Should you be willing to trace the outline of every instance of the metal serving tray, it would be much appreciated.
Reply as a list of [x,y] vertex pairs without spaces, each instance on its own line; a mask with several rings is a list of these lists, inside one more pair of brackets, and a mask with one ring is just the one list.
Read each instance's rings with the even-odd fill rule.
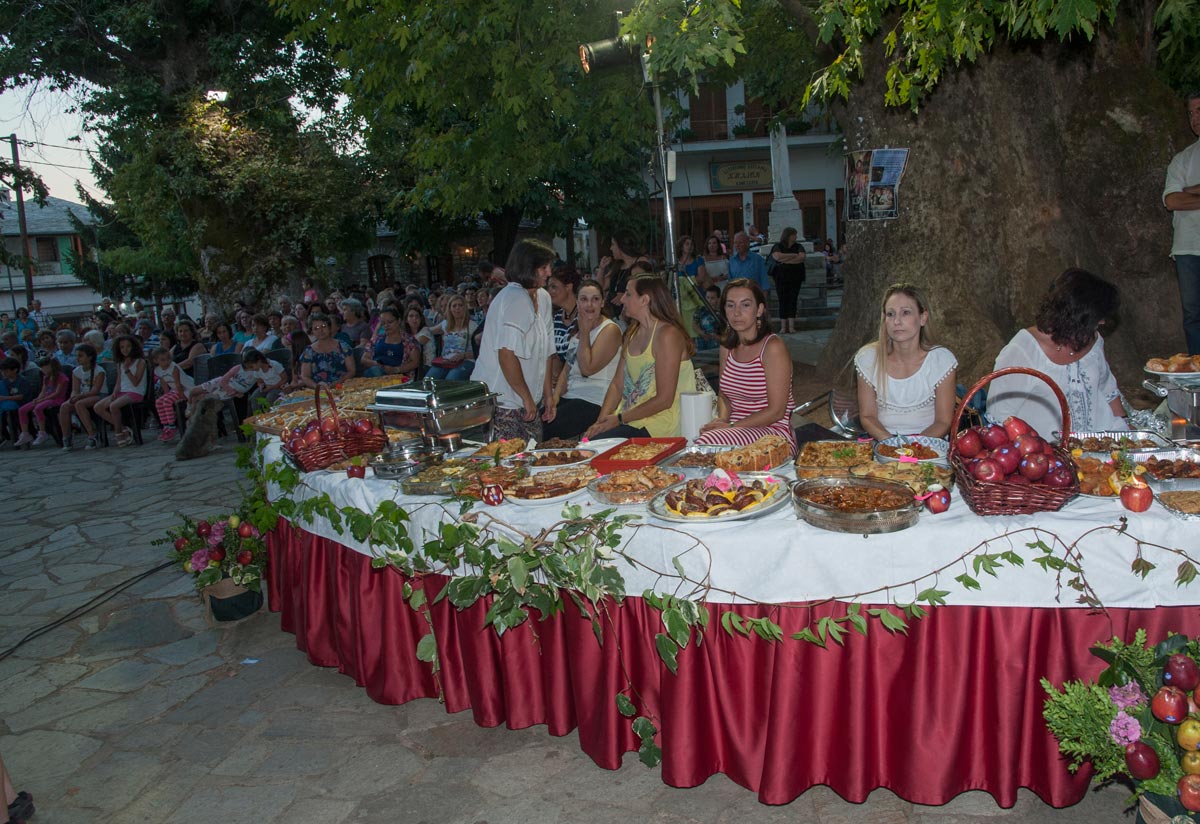
[[[919,520],[920,506],[914,499],[912,491],[906,484],[865,478],[826,477],[797,480],[792,486],[791,493],[793,505],[798,518],[816,527],[830,531],[860,534],[879,534],[899,531],[913,526]],[[815,489],[838,486],[847,487],[853,486],[878,488],[896,491],[904,495],[909,502],[901,508],[862,513],[841,512],[817,505],[801,497],[804,492]]]
[[[1151,458],[1156,458],[1160,460],[1180,460],[1195,463],[1200,463],[1200,453],[1188,448],[1179,447],[1174,449],[1166,450],[1148,450],[1131,454],[1131,459],[1136,463],[1145,463]],[[1188,478],[1178,479],[1155,479],[1148,472],[1144,477],[1151,486],[1161,486],[1165,489],[1175,489],[1171,484],[1197,480]]]
[[1185,513],[1171,506],[1161,498],[1162,493],[1192,491],[1200,491],[1200,479],[1177,479],[1166,482],[1151,482],[1150,485],[1154,493],[1155,500],[1174,516],[1187,521],[1200,521],[1200,514]]
[[662,468],[677,472],[682,472],[687,477],[695,477],[708,474],[717,467],[715,461],[705,467],[687,466],[680,466],[678,462],[686,456],[715,456],[720,453],[732,450],[737,447],[722,445],[692,445],[670,456],[659,463]]
[[[1129,452],[1136,453],[1151,449],[1170,449],[1175,447],[1174,443],[1156,432],[1145,430],[1112,430],[1108,431],[1096,431],[1072,432],[1067,438],[1076,438],[1081,440],[1085,438],[1100,438],[1107,437],[1115,439],[1146,440],[1152,441],[1157,445],[1152,447],[1141,447],[1129,448]],[[1109,452],[1091,451],[1084,454],[1101,455],[1109,456]],[[1052,433],[1061,443],[1062,439],[1061,432]]]

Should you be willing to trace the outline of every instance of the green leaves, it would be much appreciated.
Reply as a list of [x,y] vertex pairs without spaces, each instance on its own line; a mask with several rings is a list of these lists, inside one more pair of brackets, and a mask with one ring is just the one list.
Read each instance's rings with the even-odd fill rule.
[[655,634],[655,645],[660,658],[671,672],[673,674],[677,673],[678,668],[677,657],[680,647],[670,636],[662,633]]
[[421,638],[417,645],[416,652],[416,657],[421,661],[429,663],[436,663],[437,655],[437,651],[436,642],[433,634],[429,633]]
[[641,742],[639,749],[639,760],[648,767],[656,766],[661,762],[662,752],[653,739],[658,730],[647,717],[642,716],[635,719],[632,725],[633,732],[638,736]]

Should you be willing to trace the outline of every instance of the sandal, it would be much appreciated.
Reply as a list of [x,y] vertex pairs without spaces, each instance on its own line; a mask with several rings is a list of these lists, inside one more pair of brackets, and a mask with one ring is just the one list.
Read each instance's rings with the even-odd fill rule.
[[127,430],[117,436],[116,441],[116,445],[119,447],[125,447],[129,446],[133,439],[132,434]]
[[8,805],[7,812],[9,824],[22,824],[34,815],[35,811],[32,795],[25,791],[21,791],[12,804]]

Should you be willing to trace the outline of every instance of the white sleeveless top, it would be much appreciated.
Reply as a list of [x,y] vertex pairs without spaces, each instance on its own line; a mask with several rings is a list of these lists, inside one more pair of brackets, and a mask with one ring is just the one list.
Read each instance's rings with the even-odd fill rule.
[[938,346],[928,351],[920,369],[909,378],[897,379],[886,375],[886,391],[882,393],[877,385],[877,344],[871,343],[861,348],[854,357],[857,374],[876,391],[878,418],[882,426],[889,431],[898,434],[917,434],[933,424],[936,415],[935,402],[936,387],[957,367],[957,360],[947,348]]
[[[569,340],[564,358],[569,366],[567,389],[563,397],[580,399],[600,406],[616,372],[621,357],[619,344],[608,364],[594,374],[586,377],[582,375],[577,358],[578,336],[574,335]],[[610,326],[617,325],[606,317],[601,324],[590,331],[589,342],[594,345],[601,331]]]

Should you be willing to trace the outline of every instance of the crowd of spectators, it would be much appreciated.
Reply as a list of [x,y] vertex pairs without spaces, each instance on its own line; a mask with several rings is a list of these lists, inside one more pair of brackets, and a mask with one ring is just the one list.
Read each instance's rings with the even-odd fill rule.
[[363,286],[322,295],[311,281],[303,281],[301,299],[286,295],[267,306],[241,306],[227,315],[211,310],[193,319],[168,306],[156,313],[136,302],[119,310],[105,297],[92,316],[72,328],[43,311],[39,300],[0,317],[0,447],[30,448],[54,442],[63,450],[99,448],[109,442],[103,426],[111,429],[117,447],[141,441],[139,425],[157,428],[161,442],[175,441],[201,398],[236,400],[256,395],[272,398],[289,389],[336,383],[352,377],[394,375],[401,381],[426,375],[452,379],[469,379],[478,355],[488,308],[505,283],[503,270],[481,261],[477,280],[426,289],[409,284],[373,292]]

